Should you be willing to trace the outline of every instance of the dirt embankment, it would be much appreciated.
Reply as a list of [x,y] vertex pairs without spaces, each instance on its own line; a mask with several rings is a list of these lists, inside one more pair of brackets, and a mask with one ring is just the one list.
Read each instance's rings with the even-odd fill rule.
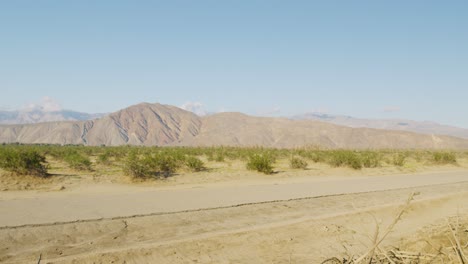
[[418,194],[403,218],[381,246],[404,246],[415,239],[421,241],[421,235],[432,236],[431,232],[438,232],[437,225],[444,221],[447,217],[456,215],[465,216],[468,211],[468,183],[447,184],[354,194],[337,195],[284,201],[268,202],[222,208],[171,213],[152,214],[146,216],[124,217],[55,224],[29,225],[21,227],[4,227],[0,229],[0,262],[11,263],[24,263],[37,261],[42,255],[42,263],[318,263],[331,256],[357,255],[365,251],[370,245],[370,238],[375,230],[376,222],[383,228],[391,222],[400,205],[407,199],[409,193],[414,192]]

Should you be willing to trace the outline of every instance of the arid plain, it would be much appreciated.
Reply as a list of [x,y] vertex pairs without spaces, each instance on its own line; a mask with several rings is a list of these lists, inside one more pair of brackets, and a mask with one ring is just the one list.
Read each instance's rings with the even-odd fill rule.
[[[54,263],[321,263],[328,259],[332,261],[357,259],[374,246],[376,227],[380,230],[377,236],[380,240],[403,206],[404,213],[373,253],[377,258],[394,253],[406,261],[420,259],[420,263],[440,263],[458,260],[450,240],[449,220],[462,244],[467,242],[466,221],[468,198],[468,156],[463,152],[456,152],[456,163],[440,164],[430,160],[430,152],[407,151],[404,164],[395,166],[392,151],[375,151],[383,155],[378,166],[355,169],[345,166],[333,166],[323,161],[308,160],[305,168],[291,169],[290,158],[277,155],[271,175],[248,170],[244,160],[226,157],[220,159],[209,155],[199,156],[206,169],[194,172],[182,167],[168,177],[160,177],[153,179],[135,179],[125,174],[125,160],[101,162],[98,155],[90,155],[91,169],[77,169],[59,158],[47,155],[49,177],[19,176],[2,171],[0,199],[0,262],[7,263]],[[405,201],[413,194],[413,200],[405,207]]]

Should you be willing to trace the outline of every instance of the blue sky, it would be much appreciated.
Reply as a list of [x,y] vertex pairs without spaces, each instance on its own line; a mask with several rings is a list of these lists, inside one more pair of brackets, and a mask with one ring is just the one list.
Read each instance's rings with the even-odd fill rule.
[[468,128],[468,1],[332,1],[114,1],[17,1],[0,2],[0,109],[16,109],[35,102],[46,96],[51,97],[64,108],[88,112],[111,112],[142,101],[169,104],[180,106],[188,102],[201,105],[208,111],[239,111],[252,114],[284,116],[314,111],[374,118],[406,118],[418,120],[431,120]]

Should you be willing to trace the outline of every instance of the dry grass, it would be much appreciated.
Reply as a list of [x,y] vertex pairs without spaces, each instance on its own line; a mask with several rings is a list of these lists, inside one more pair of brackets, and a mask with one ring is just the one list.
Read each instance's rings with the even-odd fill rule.
[[[142,160],[148,156],[163,156],[175,161],[167,177],[144,177],[145,184],[167,185],[215,182],[250,179],[261,180],[267,177],[277,179],[293,177],[321,177],[342,175],[351,176],[370,176],[439,171],[456,170],[463,168],[468,168],[468,154],[464,152],[410,151],[404,150],[369,150],[365,151],[339,150],[325,150],[304,148],[300,149],[277,149],[221,147],[198,148],[172,147],[163,148],[151,147],[107,147],[16,145],[0,146],[0,151],[5,149],[32,150],[46,157],[48,178],[40,182],[24,176],[15,178],[0,171],[0,190],[37,189],[56,189],[58,185],[64,185],[67,189],[79,183],[94,183],[98,182],[115,183],[136,183],[141,185],[143,181],[134,181],[126,174],[124,169],[130,153],[136,152]],[[252,156],[267,153],[270,158],[265,171],[272,174],[267,176],[254,170],[248,170],[247,164]],[[455,155],[456,163],[450,162],[446,164],[434,161],[437,153],[451,153]],[[395,162],[395,157],[404,157],[404,162]],[[291,165],[291,157],[302,162]],[[441,156],[454,157],[444,154]]]
[[468,243],[468,228],[460,223],[460,216],[447,220],[445,228],[439,228],[439,230],[433,237],[424,239],[425,243],[430,246],[417,251],[412,251],[396,247],[385,250],[380,246],[385,239],[394,229],[399,221],[401,221],[402,217],[408,210],[415,194],[414,193],[409,196],[406,202],[397,213],[393,220],[387,227],[383,233],[380,233],[381,227],[374,218],[376,225],[375,231],[371,239],[372,243],[364,253],[358,257],[352,256],[341,259],[336,257],[333,257],[322,262],[322,264],[417,264],[443,263],[454,264],[464,264],[468,263],[467,253]]

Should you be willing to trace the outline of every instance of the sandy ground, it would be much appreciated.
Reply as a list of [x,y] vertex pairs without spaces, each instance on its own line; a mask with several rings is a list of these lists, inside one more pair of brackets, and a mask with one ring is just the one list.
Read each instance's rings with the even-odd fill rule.
[[410,174],[372,177],[299,178],[263,181],[238,181],[237,184],[227,183],[187,185],[157,188],[115,184],[111,185],[104,184],[88,186],[69,191],[36,193],[32,192],[6,192],[0,193],[0,226],[14,226],[83,220],[173,212],[233,206],[246,204],[343,194],[375,191],[468,181],[468,173],[464,171],[452,171],[454,172],[436,173]]
[[359,255],[368,248],[377,223],[383,228],[391,222],[399,207],[413,191],[418,193],[410,208],[394,230],[384,242],[384,246],[412,246],[414,251],[426,245],[415,246],[423,235],[430,236],[440,229],[434,228],[449,217],[456,215],[464,217],[468,214],[468,170],[373,177],[280,178],[266,181],[244,181],[207,184],[198,183],[179,186],[150,186],[108,185],[88,186],[56,192],[12,191],[0,193],[0,263],[36,263],[41,255],[41,263],[318,263],[331,256]]
[[321,179],[346,178],[425,173],[437,173],[453,171],[468,170],[468,159],[460,158],[456,164],[438,165],[427,162],[419,162],[409,159],[402,168],[384,163],[376,168],[365,168],[358,170],[340,167],[331,167],[327,164],[310,162],[306,170],[297,170],[289,169],[289,160],[278,160],[275,164],[275,173],[271,175],[266,175],[252,171],[246,170],[245,162],[237,160],[228,160],[224,162],[211,162],[203,159],[208,169],[200,172],[179,171],[170,177],[153,181],[135,182],[123,173],[120,162],[108,166],[97,164],[93,164],[93,171],[78,171],[70,169],[66,163],[51,159],[49,172],[52,176],[46,179],[38,179],[32,176],[10,177],[0,171],[0,192],[21,191],[33,191],[44,192],[66,190],[85,190],[90,186],[109,184],[115,186],[115,184],[145,187],[145,186],[158,187],[178,187],[198,185],[209,185],[221,183],[232,185],[244,184],[245,182],[254,183],[264,183],[282,181],[302,181],[306,179]]

